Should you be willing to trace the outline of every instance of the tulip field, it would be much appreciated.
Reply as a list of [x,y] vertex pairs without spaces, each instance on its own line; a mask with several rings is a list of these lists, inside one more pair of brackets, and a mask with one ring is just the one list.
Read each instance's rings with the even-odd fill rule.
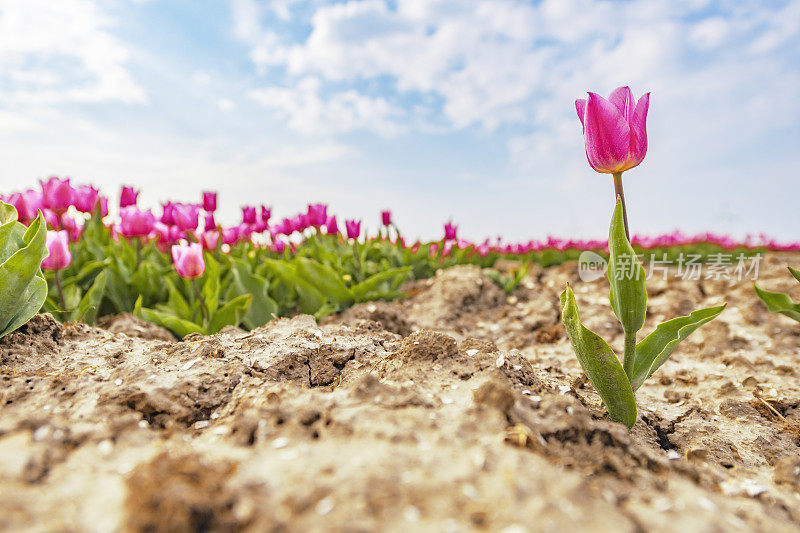
[[609,183],[608,240],[555,239],[507,242],[501,237],[463,235],[456,221],[443,216],[438,238],[423,242],[405,234],[390,210],[376,212],[373,220],[354,219],[314,202],[298,214],[278,215],[281,206],[246,205],[234,222],[219,217],[225,190],[143,206],[135,184],[110,192],[68,177],[51,177],[0,196],[0,495],[0,529],[54,531],[633,531],[796,531],[800,526],[800,283],[800,242],[779,242],[762,235],[736,239],[719,234],[643,236],[628,217],[623,179],[646,159],[649,92],[636,99],[629,87],[619,87],[606,98],[594,92],[574,102],[589,167]]

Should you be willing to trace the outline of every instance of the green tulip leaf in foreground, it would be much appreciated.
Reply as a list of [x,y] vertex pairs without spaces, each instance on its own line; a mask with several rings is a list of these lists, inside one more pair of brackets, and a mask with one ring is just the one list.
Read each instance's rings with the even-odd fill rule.
[[[791,300],[788,295],[781,293],[764,290],[754,284],[754,288],[758,296],[767,306],[769,311],[775,313],[779,313],[800,322],[800,303],[796,303]],[[788,269],[794,278],[800,281],[800,271],[789,267]]]
[[17,221],[16,209],[8,204],[0,203],[0,277],[0,338],[15,330],[26,323],[40,310],[47,296],[47,285],[41,270],[41,263],[47,257],[46,238],[46,225],[40,213],[27,229]]
[[634,369],[631,379],[631,385],[634,391],[667,360],[679,342],[685,339],[698,328],[717,317],[725,309],[724,305],[693,311],[690,315],[676,318],[660,324],[652,333],[636,345],[636,353]]
[[572,289],[568,286],[560,295],[564,323],[574,351],[583,369],[590,381],[601,397],[608,410],[610,419],[623,423],[629,428],[633,426],[636,420],[636,404],[633,391],[622,367],[614,352],[602,338],[582,325]]

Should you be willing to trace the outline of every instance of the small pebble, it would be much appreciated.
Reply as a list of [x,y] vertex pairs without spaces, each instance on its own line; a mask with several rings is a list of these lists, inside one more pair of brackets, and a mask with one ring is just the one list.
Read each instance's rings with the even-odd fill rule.
[[273,448],[279,449],[287,446],[289,442],[288,438],[283,437],[279,437],[279,438],[274,439],[272,443]]
[[183,365],[182,370],[184,370],[185,371],[190,369],[193,365],[199,361],[199,359],[194,359],[190,361],[189,361]]

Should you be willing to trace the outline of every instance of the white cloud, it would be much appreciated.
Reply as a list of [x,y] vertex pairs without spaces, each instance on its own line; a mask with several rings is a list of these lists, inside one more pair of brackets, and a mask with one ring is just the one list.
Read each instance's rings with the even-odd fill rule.
[[94,102],[115,101],[129,103],[141,103],[147,100],[145,90],[138,85],[125,65],[129,57],[128,49],[112,34],[113,21],[104,13],[97,2],[76,0],[0,0],[0,82],[5,78],[12,80],[11,89],[0,91],[0,98],[7,103],[32,104],[57,104],[65,102]]
[[366,96],[352,90],[324,95],[319,94],[321,86],[318,78],[309,76],[301,79],[294,88],[276,87],[266,87],[249,91],[249,97],[263,106],[273,109],[281,116],[287,119],[289,127],[300,132],[314,135],[361,130],[374,131],[382,135],[389,136],[396,134],[400,129],[395,119],[401,116],[400,110],[391,106],[385,99]]

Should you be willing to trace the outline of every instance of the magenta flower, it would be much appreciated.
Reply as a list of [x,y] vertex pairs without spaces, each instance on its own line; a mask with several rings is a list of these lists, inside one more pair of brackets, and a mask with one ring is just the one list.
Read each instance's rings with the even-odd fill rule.
[[120,229],[120,233],[127,237],[139,237],[148,235],[153,229],[156,221],[154,215],[149,211],[141,211],[134,206],[128,206],[121,209],[120,215],[121,219]]
[[43,209],[42,212],[44,218],[46,222],[49,227],[55,230],[61,229],[61,222],[60,217],[56,213],[49,209]]
[[360,234],[361,221],[351,220],[345,220],[345,226],[348,239],[357,239]]
[[271,208],[267,206],[262,205],[261,208],[261,220],[264,224],[268,224],[271,217]]
[[72,205],[73,197],[73,189],[68,178],[63,180],[56,177],[52,177],[45,181],[40,180],[42,191],[42,198],[44,206],[59,214],[64,212]]
[[204,217],[204,229],[207,231],[215,229],[217,226],[214,215],[213,213],[207,213]]
[[457,225],[452,224],[452,222],[447,222],[444,227],[444,238],[446,241],[455,240],[457,237]]
[[159,220],[162,223],[168,226],[175,225],[175,219],[174,212],[175,204],[170,201],[165,202],[167,203],[162,203],[162,214]]
[[83,229],[83,226],[78,224],[76,220],[65,213],[60,219],[61,225],[61,229],[67,231],[70,242],[77,242],[79,239]]
[[338,234],[339,230],[338,231],[338,226],[336,216],[331,216],[328,220],[326,224],[326,234],[331,235]]
[[194,279],[203,275],[205,271],[205,263],[203,255],[203,246],[199,243],[192,243],[188,244],[173,245],[171,250],[174,264],[178,273],[182,278],[189,279]]
[[108,216],[109,212],[108,202],[108,198],[106,197],[101,197],[100,200],[100,210],[101,218],[104,218]]
[[318,228],[326,224],[327,220],[327,205],[323,204],[309,204],[308,206],[306,227],[311,226]]
[[201,233],[199,238],[200,242],[205,250],[216,250],[219,244],[220,238],[220,232],[214,229],[210,229],[212,230],[207,230]]
[[242,207],[242,222],[245,224],[256,224],[256,208],[251,206]]
[[383,224],[384,226],[388,226],[392,223],[391,216],[391,211],[389,210],[385,210],[381,212],[382,225]]
[[76,187],[73,192],[73,200],[75,208],[79,211],[85,213],[92,214],[97,206],[99,194],[98,190],[91,186],[85,185]]
[[48,230],[46,236],[46,244],[48,252],[47,258],[42,262],[42,269],[57,271],[69,267],[72,262],[72,256],[69,249],[69,240],[67,231],[54,231]]
[[589,162],[593,169],[601,173],[621,173],[640,164],[647,152],[647,140],[646,123],[650,93],[646,93],[636,102],[629,87],[621,87],[614,90],[607,100],[596,93],[588,93],[588,98],[575,100],[576,109],[583,127],[586,154]]
[[123,186],[121,190],[120,197],[120,207],[123,208],[130,206],[136,206],[139,192],[133,188],[129,186]]
[[271,244],[270,249],[271,251],[282,254],[285,251],[286,245],[282,240],[276,240]]
[[193,204],[181,204],[175,203],[172,212],[176,226],[183,231],[198,229],[199,221],[199,215],[200,207]]
[[202,193],[203,199],[203,209],[209,213],[213,213],[217,208],[217,192],[206,191]]
[[28,190],[22,193],[13,193],[8,199],[8,203],[12,204],[16,209],[18,214],[18,220],[23,223],[27,224],[31,222],[37,215],[38,210],[44,209],[42,202],[42,197],[40,192],[33,190]]
[[223,230],[222,239],[223,237],[223,243],[230,246],[234,244],[238,241],[239,236],[239,232],[238,227],[232,227]]

